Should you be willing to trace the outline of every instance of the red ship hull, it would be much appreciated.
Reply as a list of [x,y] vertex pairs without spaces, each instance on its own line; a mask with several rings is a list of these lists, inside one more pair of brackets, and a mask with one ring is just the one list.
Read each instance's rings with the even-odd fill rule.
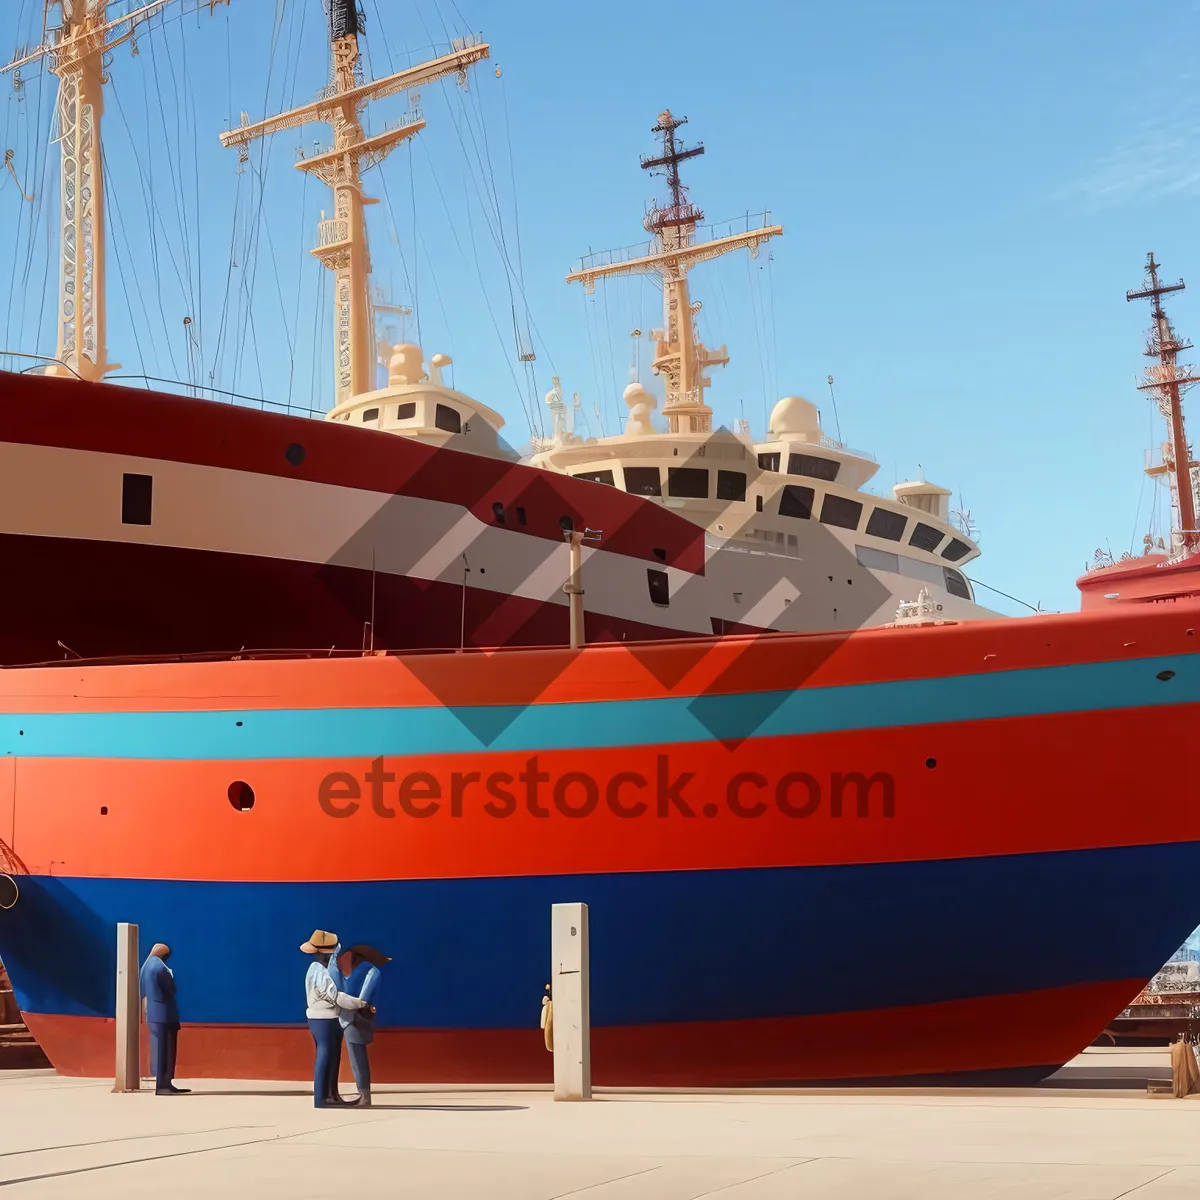
[[[564,644],[570,620],[563,585],[570,571],[564,528],[601,530],[604,538],[585,551],[586,637],[594,642],[712,633],[700,593],[684,585],[704,573],[704,531],[646,499],[527,466],[338,424],[109,385],[0,373],[0,549],[10,584],[0,605],[0,665],[39,662],[70,657],[144,656],[260,649],[342,650]],[[648,570],[670,575],[671,604],[654,604],[647,585]]]

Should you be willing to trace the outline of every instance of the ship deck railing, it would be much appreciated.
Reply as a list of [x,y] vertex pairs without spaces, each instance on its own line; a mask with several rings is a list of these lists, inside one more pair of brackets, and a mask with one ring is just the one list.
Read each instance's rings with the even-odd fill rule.
[[[273,401],[203,384],[141,374],[107,375],[104,382],[125,384],[138,383],[146,390],[184,397],[254,408],[264,411],[324,420],[326,411],[290,401]],[[18,370],[0,366],[0,373],[46,375],[52,366],[60,366],[78,379],[78,373],[60,359],[24,352],[0,350],[0,359],[35,359],[34,365]]]

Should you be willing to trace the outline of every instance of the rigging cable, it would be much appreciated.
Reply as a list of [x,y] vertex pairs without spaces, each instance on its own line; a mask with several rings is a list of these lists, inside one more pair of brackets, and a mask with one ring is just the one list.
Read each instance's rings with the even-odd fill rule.
[[[486,123],[481,122],[481,139],[485,148],[482,154],[471,123],[469,110],[460,90],[458,98],[464,124],[470,137],[479,176],[483,180],[484,193],[495,215],[497,226],[493,229],[486,207],[481,200],[481,212],[504,263],[508,265],[505,275],[505,282],[509,300],[514,344],[518,360],[526,366],[516,313],[515,295],[513,286],[514,274],[509,257],[486,131]],[[531,406],[536,406],[536,390],[532,390],[530,397]],[[534,383],[526,369],[527,382]]]
[[606,362],[609,379],[610,394],[617,400],[621,393],[617,383],[617,374],[613,341],[613,333],[608,302],[608,278],[604,276],[601,280],[603,295],[606,335],[604,341],[604,345],[606,349]]
[[[259,162],[256,169],[251,162],[251,172],[259,186],[258,205],[254,221],[247,227],[245,251],[242,258],[242,285],[239,290],[237,327],[242,333],[234,358],[234,385],[233,390],[237,390],[237,381],[246,344],[245,332],[249,325],[241,317],[243,306],[252,309],[256,284],[259,240],[257,235],[262,225],[262,214],[265,206],[266,182],[270,167],[267,146],[268,138],[259,139]],[[285,10],[284,0],[276,0],[264,93],[263,112],[269,112],[270,93]]]
[[[481,201],[481,211],[490,235],[499,252],[507,273],[507,278],[511,281],[516,275],[506,250],[489,220],[487,210]],[[544,350],[553,374],[559,374],[548,344],[542,335],[536,323],[530,314],[530,324],[533,334]],[[460,125],[455,118],[452,107],[447,105],[451,122],[455,129],[464,157],[470,166],[470,156],[467,152]],[[477,196],[480,192],[478,181],[471,173]]]
[[776,313],[773,283],[773,252],[769,243],[765,248],[767,259],[766,271],[768,286],[768,296],[770,307],[770,357],[773,385],[771,400],[777,400],[780,396],[781,392],[779,380],[779,358]]
[[[298,341],[301,300],[303,289],[303,268],[308,258],[305,254],[306,204],[307,188],[309,172],[302,172],[303,177],[301,195],[299,240],[301,248],[296,260],[301,264],[300,269],[301,278],[297,281],[295,310],[292,325],[294,339]],[[288,384],[289,403],[292,395],[295,378],[296,365],[296,357],[293,351]],[[321,270],[320,264],[314,264]]]
[[756,300],[753,276],[750,266],[750,260],[748,255],[745,259],[750,293],[751,311],[755,329],[755,335],[759,356],[759,363],[760,385],[762,390],[764,419],[765,426],[770,424],[769,411],[769,398],[767,392],[767,383],[765,371],[765,360],[762,331],[762,325]]
[[412,307],[417,329],[418,344],[422,344],[421,323],[419,296],[419,263],[416,252],[417,242],[417,209],[415,195],[415,172],[410,138],[409,153],[410,200],[412,214],[413,236],[413,244]]
[[[13,303],[18,265],[21,255],[21,237],[25,222],[24,205],[18,212],[17,226],[10,278],[8,304],[6,312],[6,342],[11,345],[13,341],[12,328],[12,318],[16,310]],[[42,114],[44,95],[46,89],[45,76],[42,85],[38,87],[34,124],[34,132],[39,143],[43,140],[41,136]],[[37,212],[36,206],[29,216],[29,247],[26,257],[24,280],[28,280],[29,266]],[[17,342],[24,342],[25,306],[22,302],[20,309],[20,320]],[[43,155],[43,182],[46,175],[50,155],[48,146]],[[21,150],[20,122],[18,121],[17,147]],[[26,144],[33,145],[33,137],[25,137]],[[26,122],[26,134],[28,134],[28,122]],[[59,317],[56,310],[56,325]]]
[[[159,114],[173,197],[177,202],[176,213],[181,245],[180,251],[183,261],[183,275],[187,278],[184,287],[184,303],[195,301],[191,290],[192,270],[190,244],[187,229],[187,216],[181,174],[181,170],[177,170],[171,147],[172,142],[167,128],[165,106],[162,102],[163,92],[158,65],[157,41],[151,36],[146,39],[152,51],[150,55],[156,88],[160,102],[155,107]],[[175,66],[170,49],[169,36],[164,30],[163,37],[164,48],[172,78],[176,78]],[[176,103],[175,144],[180,146],[180,133],[178,119],[178,103]],[[178,102],[178,90],[175,97]]]
[[[153,107],[144,86],[147,121],[147,169],[143,169],[140,155],[135,152],[132,156],[142,182],[142,198],[147,220],[149,250],[156,289],[157,308],[163,331],[163,340],[170,358],[174,378],[179,378],[179,370],[175,357],[174,346],[167,327],[166,308],[162,293],[162,278],[156,223],[161,226],[164,244],[180,287],[181,297],[186,301],[186,289],[181,271],[154,194],[153,173],[153,141],[149,133],[149,113]],[[133,147],[136,142],[122,103],[120,93],[114,80],[109,86],[120,118]],[[155,347],[156,372],[162,370]],[[146,73],[142,72],[144,84]]]
[[[116,259],[127,310],[130,315],[130,321],[135,345],[143,373],[146,371],[146,364],[137,329],[138,322],[129,293],[126,269],[122,261],[119,242],[114,237],[113,242],[114,255]],[[127,249],[132,260],[132,252],[124,223],[115,194],[112,190],[107,160],[102,158],[101,165],[103,183],[108,189],[117,226],[125,240]],[[143,311],[146,311],[144,297],[142,297],[135,272],[134,279],[135,287],[142,301]]]
[[494,330],[503,350],[505,350],[504,359],[531,430],[534,428],[533,415],[530,411],[525,396],[513,367],[485,285],[484,281],[471,219],[469,196],[468,196],[466,208],[467,221],[475,265],[480,281],[483,296]]
[[1029,609],[1035,613],[1041,613],[1042,611],[1039,606],[1032,605],[1027,602],[971,577],[968,577],[973,585],[977,587],[982,587],[988,590],[1004,597]]
[[593,322],[592,315],[589,310],[589,299],[593,307],[595,303],[594,293],[590,296],[581,288],[580,293],[583,304],[585,330],[588,341],[595,393],[599,397],[605,393],[600,381],[600,373],[597,365],[599,361],[593,333]]

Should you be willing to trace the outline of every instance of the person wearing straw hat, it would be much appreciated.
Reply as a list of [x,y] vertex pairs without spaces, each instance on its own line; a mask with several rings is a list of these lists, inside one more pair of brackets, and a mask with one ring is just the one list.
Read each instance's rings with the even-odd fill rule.
[[180,1026],[176,995],[176,984],[173,974],[166,962],[171,950],[164,944],[156,942],[139,971],[140,990],[145,1004],[146,1019],[150,1029],[151,1055],[152,1068],[156,1079],[156,1095],[174,1095],[187,1093],[189,1089],[175,1087],[173,1080],[177,1050],[177,1039]]
[[329,1103],[338,1103],[337,1080],[342,1027],[337,1019],[340,1011],[358,1011],[368,1007],[367,1002],[338,989],[329,970],[330,959],[339,944],[335,933],[315,929],[310,939],[300,946],[301,951],[313,958],[305,977],[307,1020],[315,1045],[314,1080],[314,1107],[325,1107]]
[[343,951],[339,946],[329,970],[338,987],[364,1001],[367,1007],[356,1011],[339,1011],[339,1019],[359,1096],[352,1104],[362,1107],[371,1107],[371,1086],[368,1047],[373,1040],[377,993],[381,978],[379,968],[392,960],[369,945],[360,944]]

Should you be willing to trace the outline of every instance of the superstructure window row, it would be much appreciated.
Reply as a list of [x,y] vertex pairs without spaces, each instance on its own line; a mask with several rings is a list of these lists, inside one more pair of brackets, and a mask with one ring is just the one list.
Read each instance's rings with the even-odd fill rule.
[[[706,468],[682,466],[667,468],[667,495],[672,497],[705,499],[710,498],[710,470]],[[660,467],[623,467],[625,489],[630,495],[659,496],[663,495]],[[715,499],[731,502],[745,502],[747,489],[747,477],[744,471],[716,469]],[[575,478],[616,486],[615,473],[611,468],[576,472]]]

